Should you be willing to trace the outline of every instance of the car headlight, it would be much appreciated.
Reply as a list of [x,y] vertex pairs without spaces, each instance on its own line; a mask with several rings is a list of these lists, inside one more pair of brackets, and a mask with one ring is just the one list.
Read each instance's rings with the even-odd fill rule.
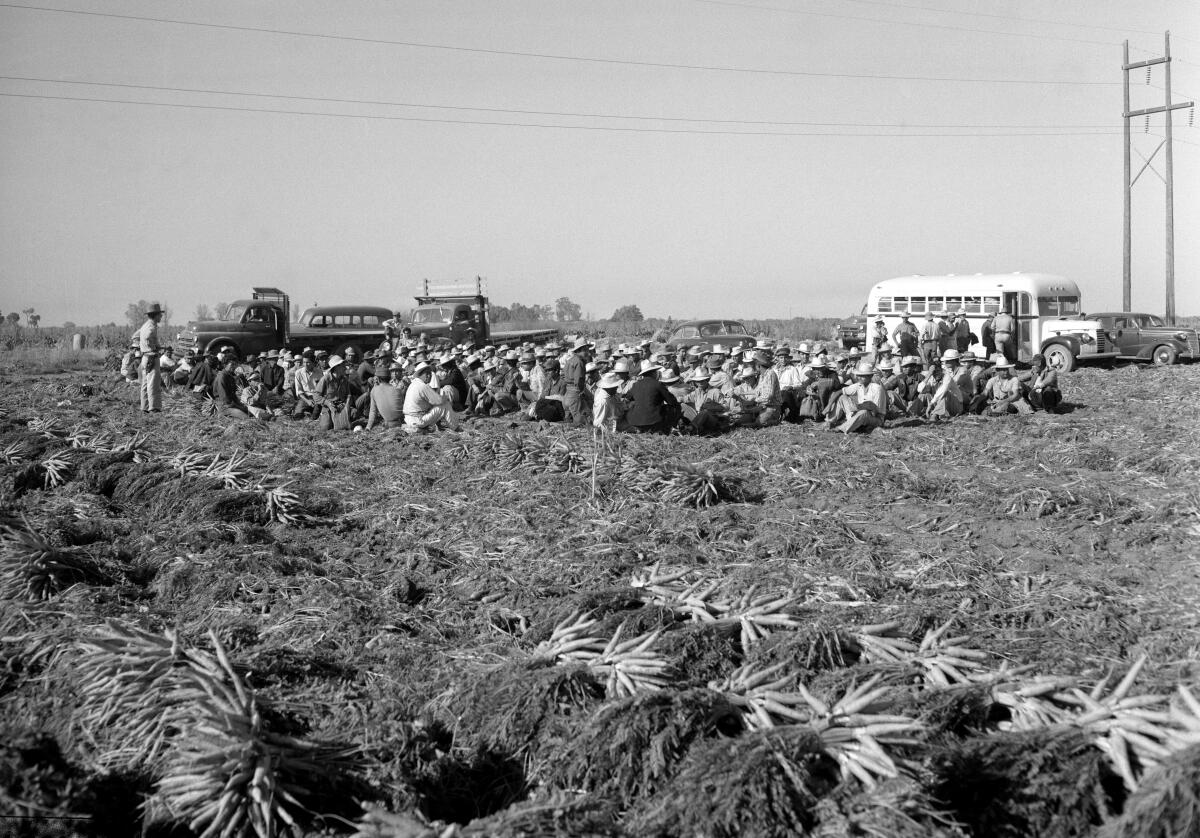
[[1177,340],[1181,342],[1187,342],[1187,336],[1185,333],[1181,332],[1175,334],[1174,337]]
[[1079,336],[1080,342],[1087,344],[1095,343],[1096,339],[1090,334],[1084,333]]

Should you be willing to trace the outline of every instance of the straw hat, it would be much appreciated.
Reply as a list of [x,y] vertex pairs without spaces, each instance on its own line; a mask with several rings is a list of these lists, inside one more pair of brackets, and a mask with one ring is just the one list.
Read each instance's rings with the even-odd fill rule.
[[662,369],[662,367],[650,360],[643,360],[639,373],[641,375],[645,375],[649,373],[658,371]]
[[610,372],[602,375],[599,381],[598,386],[603,389],[608,389],[620,387],[623,382],[621,378],[614,372]]
[[659,380],[665,384],[671,384],[679,381],[679,376],[671,367],[665,368]]
[[945,362],[948,361],[959,361],[961,358],[959,351],[955,349],[946,349],[941,356],[941,361]]
[[870,361],[861,361],[856,367],[854,371],[854,376],[872,376],[875,372],[875,367]]
[[920,358],[916,356],[906,356],[901,359],[900,364],[901,367],[916,366],[922,366],[922,362]]

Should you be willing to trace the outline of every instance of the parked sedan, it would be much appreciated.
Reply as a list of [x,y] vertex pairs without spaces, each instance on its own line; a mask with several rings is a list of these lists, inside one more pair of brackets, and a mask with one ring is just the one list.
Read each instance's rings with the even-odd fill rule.
[[755,345],[755,338],[747,332],[746,327],[740,321],[724,319],[688,321],[660,331],[655,337],[656,341],[666,344],[666,351],[673,351],[680,347],[721,345],[728,350],[738,346],[746,347]]
[[1118,358],[1152,362],[1158,365],[1170,365],[1182,360],[1194,360],[1200,356],[1200,339],[1195,329],[1169,325],[1161,318],[1152,314],[1136,312],[1103,312],[1087,315],[1088,318],[1100,321],[1118,354]]

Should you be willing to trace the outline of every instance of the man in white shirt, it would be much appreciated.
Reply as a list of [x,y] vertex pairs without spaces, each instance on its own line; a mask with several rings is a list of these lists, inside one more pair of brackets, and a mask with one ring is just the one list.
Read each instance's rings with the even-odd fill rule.
[[137,337],[141,354],[139,389],[141,410],[145,413],[155,412],[160,413],[162,409],[162,394],[163,390],[159,359],[160,346],[158,336],[158,324],[162,319],[164,312],[159,303],[153,302],[146,313],[146,321],[137,333]]
[[420,362],[414,370],[412,380],[406,391],[403,408],[405,428],[409,433],[434,432],[441,423],[454,423],[450,426],[456,430],[457,422],[453,413],[440,395],[430,385],[433,369],[427,362]]
[[838,402],[838,414],[845,417],[845,421],[840,425],[830,425],[830,430],[837,430],[847,434],[854,432],[868,433],[883,424],[888,401],[885,387],[875,379],[875,367],[867,360],[859,363],[854,372],[855,381],[842,389]]

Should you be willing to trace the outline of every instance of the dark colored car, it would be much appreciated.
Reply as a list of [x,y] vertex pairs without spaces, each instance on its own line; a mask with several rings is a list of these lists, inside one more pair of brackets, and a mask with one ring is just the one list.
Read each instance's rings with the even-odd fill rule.
[[859,314],[853,315],[839,322],[835,329],[834,339],[844,349],[848,350],[853,348],[866,349],[869,320],[865,312],[865,306]]
[[655,336],[655,342],[665,344],[665,351],[674,351],[681,347],[697,345],[710,348],[714,345],[720,345],[728,349],[738,346],[747,347],[755,345],[756,339],[748,333],[744,324],[739,321],[726,319],[688,321],[661,329]]
[[1117,350],[1118,358],[1152,362],[1157,365],[1168,365],[1183,361],[1190,361],[1200,357],[1200,339],[1195,329],[1170,325],[1156,315],[1138,312],[1100,312],[1086,315],[1090,319],[1098,320],[1103,326],[1111,344]]

